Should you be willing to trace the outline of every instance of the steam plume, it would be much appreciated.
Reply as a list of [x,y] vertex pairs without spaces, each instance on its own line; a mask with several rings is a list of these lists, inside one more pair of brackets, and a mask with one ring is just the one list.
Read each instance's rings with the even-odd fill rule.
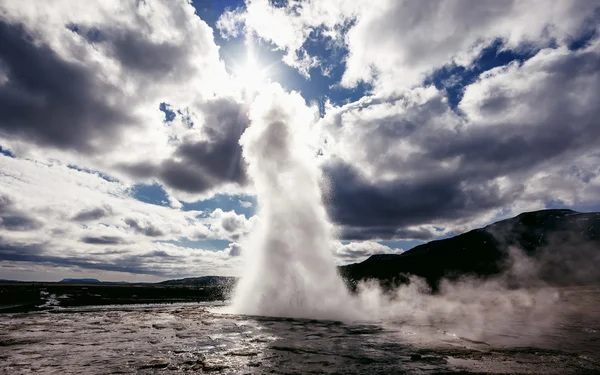
[[[333,230],[322,203],[320,171],[314,161],[314,154],[308,146],[310,125],[315,120],[315,112],[306,106],[302,97],[295,93],[286,93],[278,84],[271,84],[258,95],[250,107],[249,115],[251,124],[240,140],[248,170],[257,192],[260,220],[250,238],[243,244],[246,270],[235,290],[232,307],[234,312],[243,314],[348,320],[393,320],[412,325],[443,326],[477,338],[482,331],[508,330],[515,318],[537,324],[528,326],[533,330],[541,329],[551,322],[552,316],[547,312],[557,297],[554,291],[543,289],[509,291],[503,277],[486,281],[466,279],[451,283],[444,282],[439,295],[431,296],[424,281],[414,278],[409,285],[385,293],[376,283],[363,283],[358,286],[358,293],[351,295],[338,273],[331,249]],[[527,273],[522,258],[515,257],[520,273]]]
[[338,274],[331,251],[332,229],[321,201],[320,174],[308,147],[310,125],[314,118],[314,112],[304,104],[303,98],[296,93],[286,94],[278,84],[273,84],[256,97],[250,109],[251,124],[240,140],[249,174],[254,181],[258,199],[260,220],[250,239],[244,244],[247,268],[235,292],[233,309],[238,313],[283,316],[326,318],[340,318],[350,298],[348,291]]

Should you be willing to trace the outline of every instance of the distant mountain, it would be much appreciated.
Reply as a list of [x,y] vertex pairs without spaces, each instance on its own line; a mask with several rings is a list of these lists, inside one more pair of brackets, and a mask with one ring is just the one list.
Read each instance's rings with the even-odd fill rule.
[[66,278],[59,281],[59,283],[78,284],[98,284],[102,283],[102,282],[96,279],[90,278],[82,278],[78,279],[70,278]]
[[169,280],[157,283],[158,285],[173,286],[229,286],[234,284],[238,279],[234,277],[218,276],[203,276],[201,277],[196,277],[180,279]]
[[385,285],[393,286],[408,281],[408,275],[416,275],[424,278],[435,289],[442,278],[455,278],[466,275],[485,277],[508,271],[517,260],[510,256],[512,247],[521,249],[528,262],[528,269],[520,272],[552,284],[565,285],[596,283],[600,282],[600,213],[580,213],[570,210],[542,210],[523,214],[451,238],[434,241],[418,246],[401,254],[374,255],[363,262],[340,267],[341,274],[352,284],[359,280],[378,279]]

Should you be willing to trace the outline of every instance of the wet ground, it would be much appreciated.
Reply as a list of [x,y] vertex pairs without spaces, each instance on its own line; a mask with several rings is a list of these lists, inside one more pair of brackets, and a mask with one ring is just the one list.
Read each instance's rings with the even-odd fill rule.
[[270,373],[283,374],[376,374],[409,373],[420,374],[445,373],[600,374],[600,311],[592,309],[600,295],[597,288],[582,288],[564,293],[563,302],[573,304],[575,300],[587,306],[585,314],[574,311],[538,337],[522,337],[518,322],[510,332],[490,332],[487,337],[472,339],[439,327],[427,326],[410,327],[397,322],[355,323],[240,316],[213,313],[215,305],[198,303],[190,304],[111,306],[76,308],[58,308],[43,312],[0,315],[0,374],[175,374],[179,373],[252,374]]

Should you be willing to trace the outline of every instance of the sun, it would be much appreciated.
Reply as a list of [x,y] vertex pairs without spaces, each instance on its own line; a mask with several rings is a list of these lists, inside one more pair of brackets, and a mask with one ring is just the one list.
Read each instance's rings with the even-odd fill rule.
[[248,91],[256,91],[261,86],[265,83],[267,76],[267,70],[265,67],[261,67],[257,61],[253,56],[248,56],[244,64],[235,70],[235,78],[238,82],[242,88]]
[[249,95],[258,92],[263,85],[267,82],[270,76],[271,65],[262,64],[255,53],[254,44],[251,40],[247,40],[246,44],[245,59],[242,64],[237,64],[234,66],[233,73],[234,80],[245,95]]

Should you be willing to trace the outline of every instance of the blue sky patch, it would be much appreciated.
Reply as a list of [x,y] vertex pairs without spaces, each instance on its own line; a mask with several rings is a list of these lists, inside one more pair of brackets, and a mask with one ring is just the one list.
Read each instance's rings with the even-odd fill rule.
[[568,44],[568,48],[571,50],[576,50],[584,48],[588,46],[590,42],[598,36],[597,26],[600,22],[600,8],[596,8],[596,10],[593,15],[589,18],[582,28],[583,31],[574,38],[571,39]]
[[170,104],[163,102],[161,102],[159,106],[160,111],[162,111],[165,115],[165,122],[167,123],[171,122],[175,119],[176,115],[176,112],[171,109],[172,108]]
[[15,158],[15,155],[9,150],[5,148],[3,148],[0,144],[0,154],[13,158]]
[[519,50],[510,50],[504,49],[504,43],[501,39],[496,41],[484,49],[476,60],[468,67],[458,66],[454,64],[447,65],[434,72],[425,80],[424,84],[429,85],[433,84],[438,90],[442,90],[447,93],[448,101],[452,108],[456,108],[462,99],[466,87],[476,81],[481,73],[497,67],[504,66],[515,61],[522,63],[535,55],[540,50],[525,46]]
[[167,194],[160,184],[154,183],[156,184],[137,184],[133,186],[130,190],[133,197],[138,200],[142,202],[162,206],[169,206],[169,200]]
[[[192,3],[196,10],[197,15],[209,25],[213,30],[217,30],[215,25],[220,16],[227,9],[235,9],[244,5],[244,0],[193,0]],[[218,30],[214,32],[218,35]]]
[[224,211],[234,211],[238,214],[243,214],[247,219],[255,215],[256,207],[256,197],[245,195],[231,195],[219,194],[214,197],[207,200],[195,202],[181,202],[183,205],[182,210],[187,211],[191,211],[195,210],[199,211],[203,211],[209,214],[214,210],[219,208]]
[[[255,215],[257,202],[256,197],[247,195],[233,195],[219,194],[212,198],[203,201],[189,202],[182,202],[182,211],[203,211],[206,217],[216,209],[220,209],[226,212],[233,211],[238,214],[242,214],[249,218]],[[132,197],[142,202],[162,206],[170,206],[168,195],[160,184],[155,183],[153,184],[137,184],[132,187],[130,191]]]

